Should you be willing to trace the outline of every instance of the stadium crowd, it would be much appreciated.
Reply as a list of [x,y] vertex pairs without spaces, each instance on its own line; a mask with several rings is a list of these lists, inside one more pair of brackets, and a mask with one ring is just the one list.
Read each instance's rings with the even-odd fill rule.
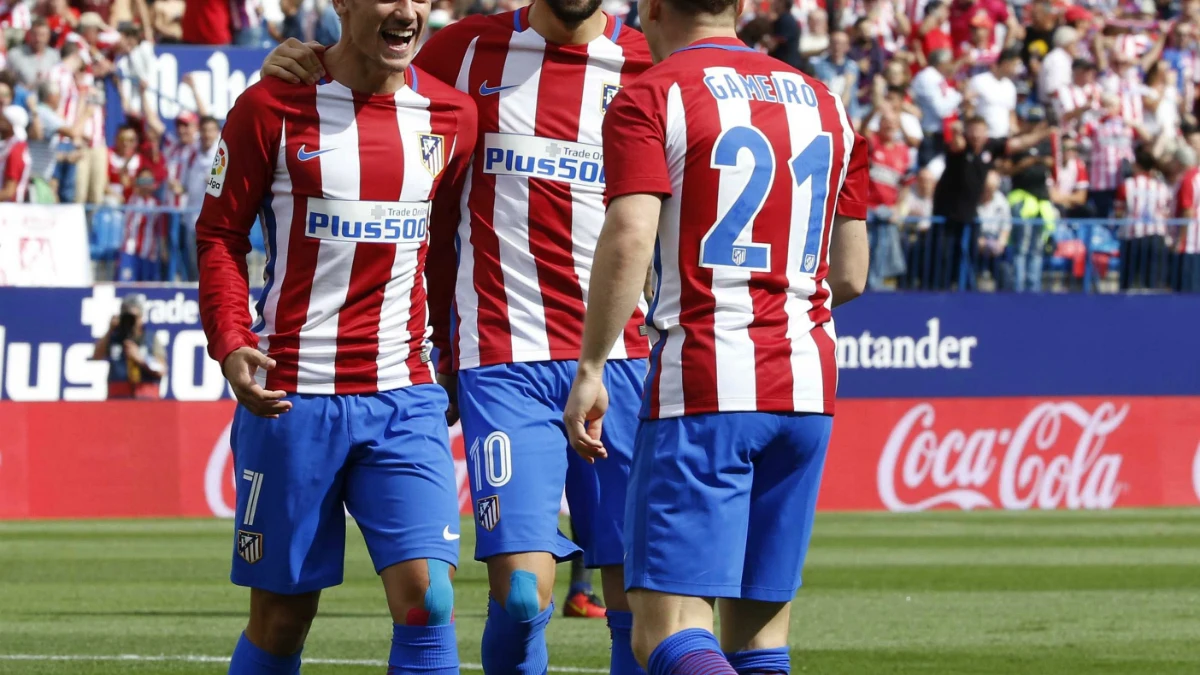
[[[1069,280],[1084,277],[1085,261],[1100,274],[1119,266],[1119,287],[1200,291],[1200,241],[1197,94],[1200,77],[1200,0],[1153,1],[1083,0],[1079,5],[1052,0],[857,0],[828,4],[823,0],[771,0],[747,8],[740,27],[743,41],[820,79],[844,100],[846,113],[870,144],[872,187],[872,289],[982,287],[1021,291],[1040,291],[1045,261]],[[179,256],[178,279],[195,280],[194,218],[221,127],[186,73],[179,98],[190,103],[170,127],[157,117],[154,43],[269,46],[289,37],[332,44],[341,30],[329,0],[0,0],[0,24],[4,37],[0,82],[3,181],[0,200],[128,205],[115,229],[119,249],[142,261],[125,268],[125,280],[161,279],[172,240]],[[427,35],[468,14],[507,11],[526,3],[522,0],[436,0]],[[105,77],[119,80],[125,119],[114,139],[105,139]],[[606,0],[603,8],[637,26],[636,5],[622,0]],[[168,219],[153,208],[182,209],[178,238],[167,237]],[[1079,218],[1125,218],[1122,224],[1080,224]]]

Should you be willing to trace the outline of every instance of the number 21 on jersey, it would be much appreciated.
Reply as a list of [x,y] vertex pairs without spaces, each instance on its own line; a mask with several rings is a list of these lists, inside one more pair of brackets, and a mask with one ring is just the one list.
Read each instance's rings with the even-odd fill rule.
[[[710,268],[731,267],[760,272],[770,272],[770,245],[751,241],[753,225],[774,184],[776,168],[775,154],[770,142],[760,130],[747,126],[737,126],[724,130],[713,145],[711,166],[721,172],[721,182],[745,185],[705,235],[700,245],[700,266]],[[811,202],[808,206],[807,226],[801,264],[801,273],[815,274],[818,267],[830,179],[832,152],[832,135],[822,131],[801,151],[788,162],[796,188],[811,180]],[[742,150],[749,151],[749,161],[743,155]]]

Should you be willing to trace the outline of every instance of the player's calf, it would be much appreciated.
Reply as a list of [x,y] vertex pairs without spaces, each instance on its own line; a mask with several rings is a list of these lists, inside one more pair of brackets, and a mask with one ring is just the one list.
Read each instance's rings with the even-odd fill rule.
[[495,556],[487,560],[491,594],[482,643],[482,663],[486,674],[493,675],[541,675],[548,668],[548,654],[544,633],[553,611],[553,589],[555,560],[549,553],[535,552]]
[[722,619],[720,641],[726,657],[739,675],[785,675],[790,672],[790,659],[787,643],[790,614],[790,602],[768,602],[739,599],[721,599],[718,607]]
[[283,595],[259,589],[251,589],[250,618],[246,629],[235,648],[228,671],[229,675],[291,675],[299,670],[302,649],[318,607],[320,592],[314,592],[296,595]]
[[386,568],[380,572],[394,623],[392,648],[389,657],[388,675],[414,673],[445,675],[456,675],[459,671],[453,615],[454,595],[452,583],[454,568],[444,561],[433,559],[409,560]]

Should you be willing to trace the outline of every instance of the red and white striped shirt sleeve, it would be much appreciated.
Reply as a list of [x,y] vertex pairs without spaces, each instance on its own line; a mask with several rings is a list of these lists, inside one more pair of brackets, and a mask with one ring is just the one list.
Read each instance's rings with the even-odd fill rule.
[[246,256],[251,249],[249,234],[264,195],[269,187],[282,132],[283,111],[272,91],[274,81],[269,78],[249,88],[240,96],[228,115],[209,180],[209,186],[196,227],[200,274],[200,310],[202,323],[209,342],[208,353],[220,363],[232,352],[243,346],[256,347],[259,340],[251,330],[248,303],[249,288]]
[[870,183],[867,144],[862,136],[855,134],[853,147],[851,153],[845,180],[838,195],[836,214],[853,219],[866,219],[868,210]]
[[656,111],[664,110],[661,94],[654,88],[635,84],[620,91],[610,105],[604,121],[602,132],[606,162],[606,201],[628,194],[657,194],[669,197],[673,191],[666,159],[665,122]]

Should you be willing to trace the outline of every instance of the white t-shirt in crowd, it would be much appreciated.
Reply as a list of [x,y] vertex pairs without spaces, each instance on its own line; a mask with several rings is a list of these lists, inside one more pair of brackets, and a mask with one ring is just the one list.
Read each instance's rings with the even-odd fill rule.
[[989,138],[1004,138],[1009,136],[1011,129],[1011,113],[1015,111],[1017,104],[1017,96],[1015,84],[1008,78],[997,78],[990,70],[971,77],[969,84],[969,91],[975,97],[977,113],[987,121]]

